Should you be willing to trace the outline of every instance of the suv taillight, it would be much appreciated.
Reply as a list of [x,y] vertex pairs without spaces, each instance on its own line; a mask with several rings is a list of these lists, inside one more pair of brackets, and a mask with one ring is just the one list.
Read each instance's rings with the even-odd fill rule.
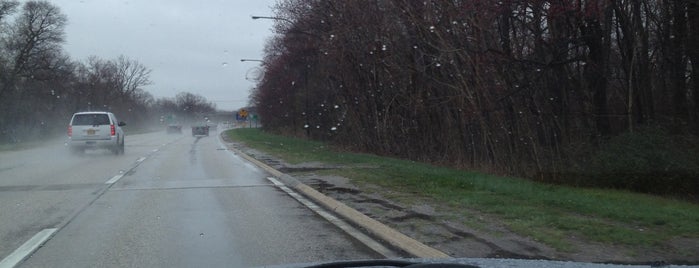
[[116,125],[112,124],[110,126],[111,136],[115,136],[116,135],[115,126]]
[[68,127],[67,133],[69,137],[72,137],[72,127],[70,124]]

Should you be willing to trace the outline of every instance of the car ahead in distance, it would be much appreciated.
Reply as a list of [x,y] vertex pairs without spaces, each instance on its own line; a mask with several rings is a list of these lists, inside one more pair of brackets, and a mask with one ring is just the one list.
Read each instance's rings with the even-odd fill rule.
[[113,113],[109,112],[80,112],[74,114],[68,126],[68,136],[69,140],[67,144],[71,152],[78,154],[82,153],[87,149],[109,149],[115,154],[124,154],[124,149],[125,135],[121,127],[127,125],[123,122],[119,122]]
[[171,133],[180,134],[182,133],[182,125],[173,123],[174,124],[169,124],[166,128],[166,133],[171,134]]
[[192,136],[209,136],[209,126],[205,124],[200,124],[198,125],[193,125],[192,128]]

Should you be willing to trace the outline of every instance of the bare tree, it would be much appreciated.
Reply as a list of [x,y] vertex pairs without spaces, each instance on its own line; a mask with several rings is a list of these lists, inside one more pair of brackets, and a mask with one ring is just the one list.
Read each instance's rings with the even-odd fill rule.
[[[654,191],[646,182],[613,184],[594,177],[580,180],[561,175],[576,168],[582,170],[594,159],[593,154],[606,148],[608,142],[626,134],[641,135],[657,128],[666,135],[693,135],[688,140],[698,140],[699,128],[699,50],[696,45],[699,35],[699,8],[695,1],[677,0],[660,1],[642,0],[521,0],[491,1],[475,0],[441,1],[378,0],[370,1],[314,1],[286,0],[277,5],[277,36],[266,48],[265,74],[252,96],[267,130],[285,133],[304,133],[310,138],[327,139],[347,148],[453,165],[519,175],[556,182],[585,183],[596,180],[607,187],[626,187],[644,191]],[[682,183],[692,184],[691,176],[670,180],[676,189],[686,189]],[[661,169],[666,178],[678,178]]]
[[144,86],[149,85],[152,83],[149,78],[151,70],[146,67],[142,64],[135,60],[132,60],[122,55],[117,58],[115,63],[117,71],[117,89],[125,95],[133,95],[136,91]]

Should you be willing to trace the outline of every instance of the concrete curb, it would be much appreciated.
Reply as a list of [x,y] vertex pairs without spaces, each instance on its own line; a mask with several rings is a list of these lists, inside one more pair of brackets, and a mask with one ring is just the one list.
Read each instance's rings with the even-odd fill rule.
[[387,242],[391,245],[410,254],[414,257],[421,258],[448,258],[450,256],[438,250],[428,246],[389,227],[336,200],[321,193],[309,186],[302,183],[290,175],[283,173],[231,146],[226,146],[238,155],[268,172],[277,178],[289,187],[299,192],[327,209],[331,210],[352,223],[366,230],[371,234]]

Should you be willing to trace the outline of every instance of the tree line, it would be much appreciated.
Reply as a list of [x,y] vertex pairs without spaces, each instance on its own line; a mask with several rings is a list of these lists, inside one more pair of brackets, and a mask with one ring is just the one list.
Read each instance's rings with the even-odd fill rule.
[[58,7],[47,1],[28,1],[23,3],[13,0],[0,0],[0,143],[13,142],[52,135],[64,131],[70,117],[74,112],[95,110],[112,111],[135,128],[152,125],[162,114],[174,114],[192,116],[197,113],[209,113],[215,110],[215,105],[201,96],[186,92],[181,93],[173,99],[166,98],[156,99],[143,88],[151,83],[150,76],[151,70],[136,60],[121,55],[115,59],[103,59],[96,56],[92,56],[82,61],[73,60],[63,49],[62,45],[65,40],[65,26],[68,20]]
[[319,1],[283,0],[275,8],[277,34],[266,46],[265,70],[252,97],[265,128],[272,131],[329,140],[342,147],[452,166],[520,176],[549,182],[630,189],[644,192],[697,194],[699,111],[699,2],[682,0],[484,0],[428,1],[392,0],[350,1],[335,0]]

